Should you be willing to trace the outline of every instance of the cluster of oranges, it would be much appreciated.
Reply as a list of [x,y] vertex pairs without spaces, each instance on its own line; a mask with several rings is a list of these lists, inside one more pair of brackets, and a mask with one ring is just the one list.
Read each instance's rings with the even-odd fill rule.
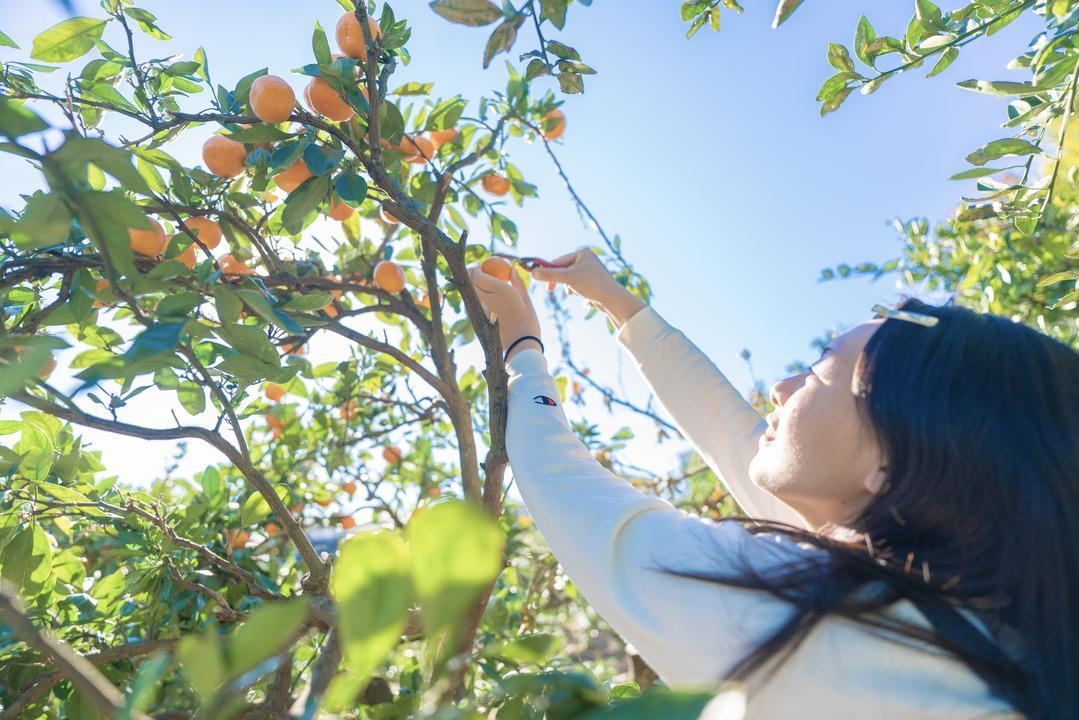
[[[128,228],[129,247],[136,254],[142,257],[158,260],[164,256],[174,235],[166,232],[160,222],[153,218],[147,218],[150,224],[148,229]],[[222,231],[218,223],[205,217],[199,216],[185,219],[183,223],[192,235],[197,237],[208,253],[218,247],[222,239]],[[256,272],[231,253],[219,257],[218,262],[224,275],[248,275]],[[174,258],[191,269],[196,266],[198,245],[193,241],[185,249]],[[108,287],[108,280],[99,279],[95,289],[99,295]],[[105,304],[96,300],[93,306],[101,307]]]

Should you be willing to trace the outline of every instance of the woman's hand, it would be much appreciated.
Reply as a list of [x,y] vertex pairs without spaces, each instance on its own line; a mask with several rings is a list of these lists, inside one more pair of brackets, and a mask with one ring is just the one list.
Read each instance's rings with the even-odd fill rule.
[[[502,347],[506,348],[518,338],[528,335],[540,337],[540,328],[539,321],[526,287],[514,267],[511,273],[511,281],[507,283],[483,272],[479,266],[469,267],[469,273],[485,311],[495,317],[500,336]],[[519,343],[514,349],[513,354],[526,347],[536,347],[535,343]]]
[[577,294],[607,314],[618,329],[645,305],[614,278],[589,247],[582,247],[575,251],[550,261],[555,267],[535,266],[532,270],[532,277],[537,280],[547,281],[550,286],[556,283],[564,283],[570,292]]

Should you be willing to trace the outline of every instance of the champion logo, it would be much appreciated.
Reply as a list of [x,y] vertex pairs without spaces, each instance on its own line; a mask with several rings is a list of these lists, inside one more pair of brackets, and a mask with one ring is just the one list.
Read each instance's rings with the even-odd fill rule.
[[538,395],[533,398],[535,403],[548,406],[556,406],[557,404],[555,400],[547,396],[542,395]]

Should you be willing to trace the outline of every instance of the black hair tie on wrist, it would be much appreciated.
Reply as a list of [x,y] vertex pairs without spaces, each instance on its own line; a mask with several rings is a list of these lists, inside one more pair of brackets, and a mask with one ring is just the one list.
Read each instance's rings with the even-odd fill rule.
[[540,338],[532,335],[525,335],[513,341],[504,353],[504,362],[507,362],[508,356],[511,350],[518,344],[523,341],[531,339],[536,341],[540,346],[541,353],[544,352],[544,347]]

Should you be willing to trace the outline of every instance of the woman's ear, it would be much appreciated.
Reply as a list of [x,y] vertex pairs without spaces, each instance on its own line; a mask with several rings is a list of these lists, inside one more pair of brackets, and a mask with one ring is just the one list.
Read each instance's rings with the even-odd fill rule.
[[867,491],[873,495],[877,495],[887,490],[887,486],[888,470],[887,466],[882,464],[865,478],[864,485]]

